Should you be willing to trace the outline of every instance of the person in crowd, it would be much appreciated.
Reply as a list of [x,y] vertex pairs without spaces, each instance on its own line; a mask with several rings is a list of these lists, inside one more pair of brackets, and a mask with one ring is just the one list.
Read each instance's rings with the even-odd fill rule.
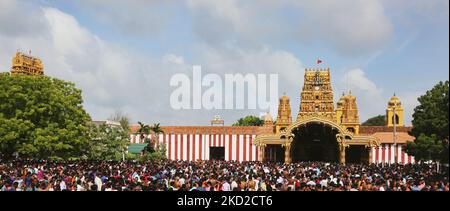
[[224,161],[197,161],[193,162],[168,160],[149,162],[140,162],[128,161],[124,162],[108,161],[62,161],[24,160],[4,161],[0,160],[0,191],[144,191],[445,191],[449,192],[449,182],[448,171],[438,172],[432,164],[410,164],[402,165],[352,164],[342,165],[333,163],[305,162],[288,164],[276,163]]

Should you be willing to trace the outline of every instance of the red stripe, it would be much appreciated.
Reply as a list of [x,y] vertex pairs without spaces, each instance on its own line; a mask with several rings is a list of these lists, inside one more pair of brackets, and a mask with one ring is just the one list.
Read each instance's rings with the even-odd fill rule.
[[237,135],[236,146],[237,144],[236,151],[236,159],[237,161],[241,161],[240,156],[240,135]]
[[228,151],[229,153],[228,152],[229,159],[227,160],[232,161],[232,135],[229,135],[229,141],[228,146],[229,144],[228,148],[229,147]]
[[175,137],[175,159],[173,160],[178,160],[178,134],[176,134]]
[[187,159],[185,160],[190,161],[191,160],[190,157],[191,159],[190,154],[190,134],[187,134],[187,158],[186,156]]
[[405,154],[403,150],[402,149],[401,156],[401,163],[404,164],[405,164]]
[[171,160],[172,159],[171,154],[172,150],[171,152],[171,139],[172,135],[170,133],[169,136],[168,145],[167,143],[168,147],[167,145],[168,149],[168,159]]
[[199,137],[199,160],[203,160],[202,157],[202,149],[203,137],[201,134]]
[[209,135],[209,145],[210,147],[214,147],[214,140],[213,142],[214,138],[214,135]]
[[195,142],[196,138],[196,134],[193,134],[192,145],[192,152],[191,157],[192,155],[192,161],[195,161],[195,149],[196,147]]
[[391,160],[391,145],[387,145],[388,147],[388,161],[390,164]]
[[181,145],[180,150],[180,160],[184,160],[184,135],[180,135],[181,140],[180,141]]
[[255,155],[256,156],[255,160],[260,161],[259,154],[259,146],[256,146]]
[[379,151],[379,149],[377,146],[375,149],[375,163],[378,163],[379,161],[379,153],[378,155]]
[[382,160],[381,158],[382,162],[385,162],[385,152],[386,148],[384,146],[383,144],[381,149],[382,151]]
[[250,140],[249,155],[250,159],[248,160],[253,161],[254,161],[253,156],[253,138],[251,134],[250,136]]
[[243,161],[247,161],[247,135],[244,135],[243,146]]

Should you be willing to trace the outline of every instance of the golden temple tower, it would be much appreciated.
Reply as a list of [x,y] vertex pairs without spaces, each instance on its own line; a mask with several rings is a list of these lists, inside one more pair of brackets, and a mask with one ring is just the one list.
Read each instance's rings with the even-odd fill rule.
[[292,124],[292,119],[290,102],[290,98],[284,94],[280,99],[279,102],[278,113],[276,125],[276,129],[275,129],[277,134],[279,133]]
[[336,113],[336,118],[339,124],[343,126],[349,131],[357,135],[359,134],[359,129],[360,123],[359,118],[359,114],[356,101],[356,97],[352,95],[351,90],[348,95],[343,94],[343,95],[340,99],[337,104]]
[[12,63],[11,75],[44,75],[44,67],[41,60],[28,54],[28,55],[21,52],[17,52],[13,58]]
[[318,70],[310,69],[306,69],[305,73],[304,84],[301,96],[300,110],[297,117],[297,122],[303,118],[314,116],[318,116],[329,119],[336,122],[336,114],[334,108],[333,90],[331,84],[330,73],[330,69],[316,69]]
[[400,126],[404,126],[404,114],[403,116],[404,110],[402,104],[398,97],[394,94],[394,95],[390,100],[388,103],[388,107],[386,111],[387,122],[387,126],[389,127],[393,127],[394,125],[394,110],[395,108],[396,125],[402,127]]

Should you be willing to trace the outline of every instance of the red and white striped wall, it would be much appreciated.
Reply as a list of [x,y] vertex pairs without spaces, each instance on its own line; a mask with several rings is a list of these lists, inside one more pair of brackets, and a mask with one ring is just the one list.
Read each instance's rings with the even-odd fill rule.
[[[188,161],[205,160],[209,160],[210,154],[210,147],[224,147],[225,151],[225,161],[256,161],[259,157],[259,148],[253,145],[253,141],[257,135],[227,134],[159,134],[159,143],[155,144],[164,144],[167,150],[166,153],[167,158],[171,160],[184,160]],[[395,148],[393,144],[382,144],[381,146],[372,148],[372,163],[388,163],[392,164],[397,162],[403,164],[415,163],[414,157],[407,154],[403,149],[404,145],[399,143]],[[133,144],[141,144],[145,142],[140,139],[140,135],[132,134],[129,141]],[[397,150],[397,161],[395,161],[395,150]],[[154,140],[154,134],[150,134],[150,138]]]
[[[394,144],[381,144],[381,146],[373,148],[372,151],[372,162],[375,163],[384,163],[391,164],[396,163],[407,164],[411,164],[415,163],[415,161],[413,156],[407,154],[403,149],[405,145],[401,144],[398,144],[395,148]],[[397,151],[397,162],[395,159],[395,151]]]
[[[210,147],[224,147],[225,153],[225,161],[256,161],[259,157],[259,148],[253,145],[253,141],[257,135],[231,134],[161,134],[159,137],[159,144],[164,144],[167,150],[166,155],[168,159],[173,160],[198,161],[196,160],[209,160],[210,154]],[[129,141],[133,144],[144,143],[140,139],[139,135],[132,134]],[[153,133],[149,137],[153,139]]]

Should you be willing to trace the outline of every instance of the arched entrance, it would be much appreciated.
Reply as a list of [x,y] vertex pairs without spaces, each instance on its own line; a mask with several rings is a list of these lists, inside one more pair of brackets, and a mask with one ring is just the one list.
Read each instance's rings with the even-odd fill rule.
[[294,135],[293,141],[291,147],[292,162],[316,161],[325,162],[331,162],[335,163],[339,162],[339,144],[336,136],[339,134],[339,130],[328,124],[325,124],[321,122],[308,122],[308,123],[300,125],[292,130],[292,134]]

